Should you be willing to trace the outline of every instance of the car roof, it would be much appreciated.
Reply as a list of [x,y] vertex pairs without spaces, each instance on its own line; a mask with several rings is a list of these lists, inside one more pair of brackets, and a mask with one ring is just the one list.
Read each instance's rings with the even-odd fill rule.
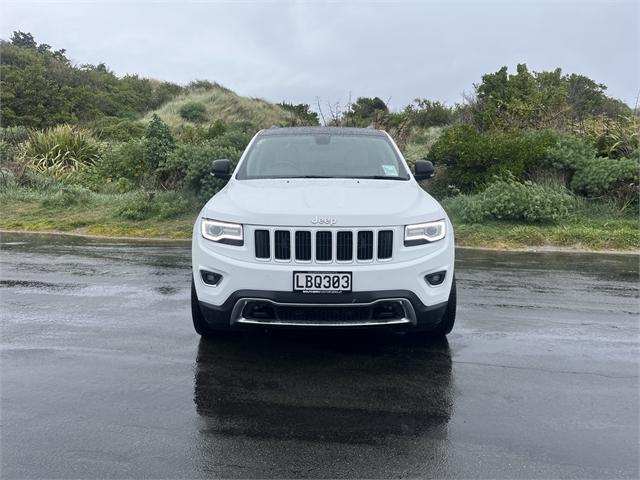
[[370,128],[338,127],[326,127],[316,126],[314,127],[274,127],[269,129],[261,130],[257,135],[264,136],[295,135],[317,135],[321,134],[338,135],[351,135],[374,136],[386,136],[386,132]]

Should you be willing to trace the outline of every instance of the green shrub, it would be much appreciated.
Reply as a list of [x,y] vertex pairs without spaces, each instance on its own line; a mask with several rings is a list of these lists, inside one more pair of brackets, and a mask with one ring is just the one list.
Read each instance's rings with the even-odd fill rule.
[[252,137],[254,133],[245,133],[241,131],[235,130],[229,130],[223,135],[216,139],[214,143],[217,145],[227,148],[238,150],[242,153],[248,144]]
[[195,123],[202,123],[207,121],[207,114],[206,106],[200,102],[188,102],[182,105],[178,110],[179,115],[185,120]]
[[194,200],[177,192],[153,192],[137,191],[126,196],[121,200],[116,212],[119,217],[130,220],[165,219],[174,218],[188,212],[195,211]]
[[308,125],[312,126],[319,125],[319,118],[317,113],[310,110],[311,108],[309,104],[294,104],[286,102],[282,102],[277,105],[285,110],[294,114],[296,116],[291,121],[292,126],[299,125],[303,126]]
[[102,146],[88,131],[67,125],[62,125],[45,130],[33,132],[24,145],[23,155],[35,171],[58,178],[63,178],[96,162],[100,157]]
[[201,201],[206,201],[221,188],[225,185],[225,181],[210,176],[212,160],[227,158],[236,163],[243,151],[231,147],[221,145],[216,142],[210,142],[199,145],[180,145],[168,159],[163,168],[162,175],[172,181],[178,187],[182,187],[195,193]]
[[426,99],[416,98],[413,103],[405,108],[405,112],[411,119],[412,125],[423,128],[434,127],[447,125],[452,123],[454,118],[454,109],[438,101],[433,101]]
[[411,130],[406,144],[403,149],[403,154],[410,168],[413,170],[416,160],[427,158],[429,152],[431,148],[443,133],[444,129],[440,127],[418,128],[414,127]]
[[145,168],[148,173],[154,173],[158,167],[164,163],[169,155],[175,147],[175,140],[169,128],[155,113],[147,127],[144,138],[144,160]]
[[258,130],[258,127],[250,121],[241,121],[239,122],[233,122],[227,125],[226,131],[220,137],[216,138],[216,144],[223,146],[237,149],[243,151]]
[[574,198],[564,190],[553,189],[537,185],[529,181],[521,183],[512,178],[496,180],[480,193],[473,195],[463,195],[450,200],[444,204],[451,210],[452,215],[466,223],[479,223],[486,219],[521,221],[535,223],[546,223],[559,221],[567,217],[574,204]]
[[135,139],[139,139],[143,137],[146,129],[144,123],[134,120],[115,117],[104,117],[87,125],[99,139],[104,140],[120,142],[126,142]]
[[447,128],[430,149],[427,158],[437,165],[446,165],[451,178],[455,180],[455,185],[465,192],[477,191],[497,176],[501,176],[509,173],[520,179],[528,172],[537,169],[543,162],[547,148],[555,143],[555,134],[548,131],[539,131],[480,134],[474,127],[467,125],[460,125]]
[[560,170],[572,172],[576,170],[583,161],[595,158],[596,154],[596,149],[589,140],[579,137],[571,135],[558,136],[556,143],[550,146],[545,150],[544,159],[546,166]]
[[42,206],[47,207],[68,207],[81,204],[84,205],[88,204],[91,200],[91,191],[83,187],[75,185],[64,185],[59,191],[44,198],[42,202]]
[[638,158],[629,158],[615,159],[598,157],[584,161],[576,171],[571,182],[571,188],[575,191],[590,197],[608,196],[613,199],[620,208],[625,208],[630,204],[638,201],[640,162]]
[[213,139],[221,136],[225,134],[227,130],[227,125],[221,120],[215,120],[207,129],[207,135],[208,139]]
[[445,165],[439,165],[435,167],[435,175],[432,179],[426,180],[421,182],[422,187],[431,195],[437,199],[442,199],[460,194],[460,190],[456,187],[453,179],[451,178]]
[[96,192],[113,192],[122,193],[130,190],[141,184],[145,174],[144,155],[144,144],[142,140],[131,140],[124,143],[110,145],[104,152],[101,158],[89,167],[69,177],[69,181],[86,187]]

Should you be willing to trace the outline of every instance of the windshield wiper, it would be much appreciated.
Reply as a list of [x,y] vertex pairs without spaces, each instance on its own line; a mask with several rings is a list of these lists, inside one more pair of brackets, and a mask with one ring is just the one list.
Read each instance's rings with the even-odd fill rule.
[[311,179],[318,178],[322,179],[325,178],[340,178],[338,177],[329,176],[317,175],[301,175],[303,176],[299,176],[285,177],[288,178],[307,178]]
[[325,179],[329,178],[338,179],[368,179],[391,180],[409,180],[406,177],[394,176],[377,175],[371,176],[336,176],[314,175],[299,175],[301,176],[281,177],[273,177],[276,178],[280,178],[303,179]]
[[376,175],[372,175],[374,176],[355,177],[353,178],[363,179],[367,179],[386,180],[408,180],[408,178],[399,176],[392,176]]

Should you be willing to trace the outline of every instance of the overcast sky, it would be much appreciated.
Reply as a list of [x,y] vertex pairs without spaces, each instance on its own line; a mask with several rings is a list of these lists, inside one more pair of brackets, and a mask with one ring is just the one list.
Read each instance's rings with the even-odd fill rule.
[[314,104],[317,99],[346,102],[350,91],[353,96],[379,96],[398,109],[418,96],[455,103],[479,81],[483,73],[492,72],[506,64],[513,72],[517,63],[524,62],[534,71],[562,68],[566,72],[581,73],[607,85],[609,94],[634,105],[639,92],[639,1],[567,1],[381,2],[377,1],[341,2],[211,2],[42,2],[2,0],[0,38],[8,39],[14,29],[31,32],[39,43],[48,43],[54,48],[66,48],[68,56],[76,63],[105,63],[118,74],[133,73],[183,84],[195,79],[215,80],[243,95]]

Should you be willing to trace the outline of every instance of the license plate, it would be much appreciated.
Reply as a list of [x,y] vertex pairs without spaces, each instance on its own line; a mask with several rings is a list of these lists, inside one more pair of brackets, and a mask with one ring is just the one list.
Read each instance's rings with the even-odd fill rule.
[[305,293],[337,293],[350,292],[352,288],[352,272],[293,272],[293,290]]

